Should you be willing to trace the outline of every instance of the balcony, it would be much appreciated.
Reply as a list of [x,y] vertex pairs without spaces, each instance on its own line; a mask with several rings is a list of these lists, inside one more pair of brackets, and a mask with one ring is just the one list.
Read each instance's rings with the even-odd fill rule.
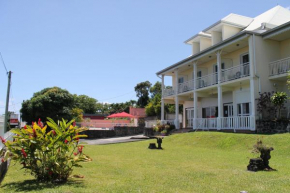
[[287,58],[286,58],[272,62],[269,65],[269,72],[270,72],[269,76],[272,77],[270,76],[283,75],[287,75],[288,71],[289,73],[290,67],[290,57],[289,57]]
[[250,75],[249,64],[250,63],[243,63],[245,64],[240,64],[240,65],[229,68],[222,70],[221,77],[221,82],[225,82],[237,79],[248,76]]
[[187,81],[179,84],[178,87],[178,93],[183,93],[185,92],[194,90],[194,81],[193,79],[188,81]]
[[197,83],[196,87],[199,88],[207,87],[210,86],[214,85],[218,83],[218,73],[213,73],[211,74],[210,74],[197,78]]
[[165,90],[164,88],[163,97],[165,97],[175,95],[175,92],[173,88],[166,88]]
[[[200,77],[199,76],[196,80],[192,79],[185,82],[181,83],[178,84],[178,89],[176,90],[178,94],[184,93],[189,91],[193,91],[195,89],[194,87],[196,83],[196,89],[199,89],[207,87],[218,84],[218,73],[216,72],[211,74],[210,74]],[[234,80],[249,76],[250,74],[250,64],[248,63],[245,63],[225,69],[222,70],[221,75],[221,83],[223,83]],[[175,95],[175,90],[172,88],[168,88],[164,90],[163,97],[165,97]],[[290,58],[288,58],[287,69],[290,70]],[[286,64],[285,64],[283,69],[284,69]]]

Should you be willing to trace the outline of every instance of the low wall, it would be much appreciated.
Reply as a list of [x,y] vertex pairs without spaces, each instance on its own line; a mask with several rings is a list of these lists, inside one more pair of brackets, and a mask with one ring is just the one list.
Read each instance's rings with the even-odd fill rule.
[[88,135],[88,137],[84,139],[92,139],[105,138],[116,137],[123,136],[127,136],[141,134],[144,132],[144,128],[136,127],[115,127],[114,130],[88,130],[83,132],[82,134],[84,134]]
[[257,120],[256,123],[256,127],[257,133],[273,134],[276,133],[283,133],[290,132],[290,122],[288,120],[278,121],[271,121]]

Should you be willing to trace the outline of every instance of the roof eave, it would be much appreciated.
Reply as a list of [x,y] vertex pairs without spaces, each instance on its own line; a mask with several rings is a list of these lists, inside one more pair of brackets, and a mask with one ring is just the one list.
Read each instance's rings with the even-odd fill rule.
[[290,21],[286,23],[276,27],[261,34],[261,35],[264,39],[271,38],[273,36],[288,30],[290,30]]
[[221,49],[219,48],[223,46],[228,43],[229,43],[234,40],[243,37],[241,36],[253,35],[251,34],[259,35],[261,35],[253,32],[245,31],[243,31],[230,38],[219,43],[204,50],[183,60],[172,65],[156,73],[157,76],[179,66],[180,65],[186,63],[184,62],[189,62],[199,58],[206,53],[211,51]]

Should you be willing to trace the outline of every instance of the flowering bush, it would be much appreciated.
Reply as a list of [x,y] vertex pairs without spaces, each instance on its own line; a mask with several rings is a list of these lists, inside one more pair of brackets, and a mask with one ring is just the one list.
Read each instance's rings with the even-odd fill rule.
[[[52,119],[48,118],[47,124],[45,127],[39,119],[38,124],[33,122],[31,127],[28,125],[21,129],[13,129],[11,132],[15,133],[13,142],[2,140],[2,142],[6,147],[6,152],[2,151],[0,154],[5,158],[1,161],[6,161],[9,157],[21,163],[25,169],[41,181],[52,181],[57,182],[66,181],[72,172],[74,167],[81,167],[80,162],[90,161],[91,159],[83,153],[83,146],[79,144],[79,137],[86,137],[86,135],[79,135],[79,133],[87,129],[84,128],[77,128],[74,123],[74,120],[68,122],[64,120],[60,121],[56,124]],[[48,131],[47,125],[51,130]]]

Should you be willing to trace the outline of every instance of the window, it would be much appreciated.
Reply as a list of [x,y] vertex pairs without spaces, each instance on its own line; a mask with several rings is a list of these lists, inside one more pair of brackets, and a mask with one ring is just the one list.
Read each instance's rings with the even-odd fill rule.
[[207,108],[202,108],[202,118],[213,118],[218,117],[218,107],[205,107]]
[[179,79],[178,77],[178,83],[183,83],[184,81],[184,77],[180,77]]
[[240,62],[243,66],[243,64],[248,64],[249,62],[249,54],[247,53],[243,54],[240,56]]
[[[217,64],[214,64],[213,67],[213,71],[214,73],[218,72],[218,69]],[[221,63],[221,70],[224,70],[225,68],[225,63]]]
[[249,116],[251,114],[250,109],[250,103],[241,103],[236,105],[238,105],[237,111],[238,109],[238,116]]
[[198,71],[197,73],[197,77],[201,77],[202,75],[202,71]]

